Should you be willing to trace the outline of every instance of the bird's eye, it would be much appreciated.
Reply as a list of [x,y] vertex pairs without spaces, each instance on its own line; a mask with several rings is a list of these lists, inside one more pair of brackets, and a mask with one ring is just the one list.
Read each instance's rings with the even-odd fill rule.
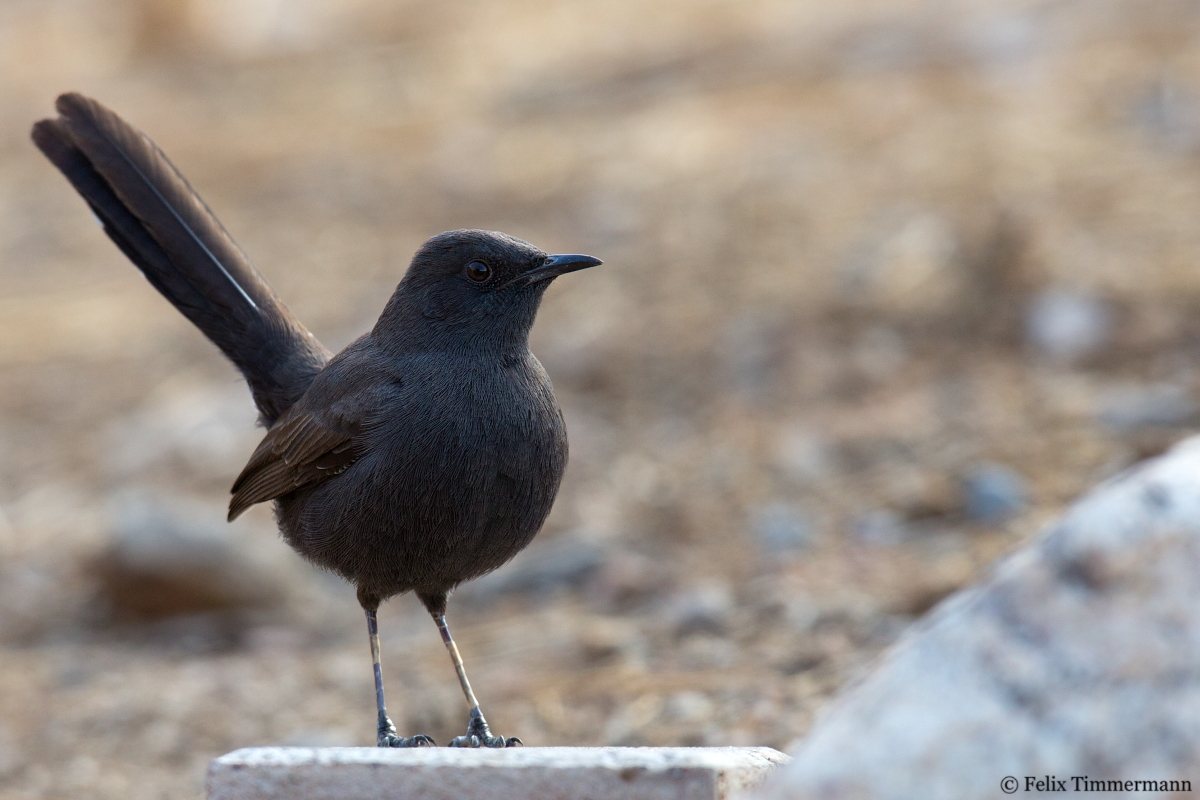
[[492,274],[491,268],[486,264],[480,261],[471,261],[466,268],[466,275],[473,281],[482,283],[490,278]]

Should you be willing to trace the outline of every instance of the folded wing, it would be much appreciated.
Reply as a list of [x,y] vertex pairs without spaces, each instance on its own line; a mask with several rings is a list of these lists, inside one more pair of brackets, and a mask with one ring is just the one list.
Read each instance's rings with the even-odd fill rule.
[[296,409],[279,420],[266,435],[233,485],[228,519],[232,520],[252,505],[283,496],[301,487],[319,482],[339,474],[361,457],[364,448],[356,425],[350,425],[333,420],[320,420],[312,414]]

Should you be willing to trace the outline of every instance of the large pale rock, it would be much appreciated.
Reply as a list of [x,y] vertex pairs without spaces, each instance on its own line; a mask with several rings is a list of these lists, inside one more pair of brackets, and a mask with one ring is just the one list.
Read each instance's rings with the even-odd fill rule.
[[754,786],[788,757],[770,748],[517,748],[506,750],[435,748],[401,749],[268,747],[242,749],[213,760],[207,778],[208,800],[463,800],[717,800]]
[[1002,781],[1011,775],[1024,797],[1027,776],[1055,776],[1073,790],[1072,778],[1150,780],[1189,779],[1200,789],[1200,436],[1098,487],[1031,543],[1006,559],[980,584],[949,598],[894,647],[874,672],[836,700],[794,752],[791,764],[761,788],[758,798],[912,798],[958,800],[1002,797]]

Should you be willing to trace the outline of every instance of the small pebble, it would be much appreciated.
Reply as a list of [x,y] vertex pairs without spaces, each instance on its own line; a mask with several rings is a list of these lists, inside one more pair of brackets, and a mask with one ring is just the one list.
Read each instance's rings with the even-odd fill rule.
[[464,586],[457,594],[467,600],[484,599],[507,594],[529,595],[550,593],[558,590],[580,588],[605,564],[606,554],[601,546],[569,538],[559,538],[543,543],[539,541],[524,551],[510,564],[500,569]]
[[964,481],[967,517],[972,520],[985,523],[997,523],[1020,512],[1027,505],[1027,487],[1025,478],[1008,467],[999,464],[987,463],[977,466],[968,473]]
[[673,614],[677,635],[684,636],[696,633],[723,633],[727,628],[734,606],[733,596],[728,586],[721,584],[712,584],[692,589],[679,596],[674,605]]
[[875,510],[858,515],[852,522],[852,530],[856,539],[865,544],[886,546],[900,543],[909,537],[910,532],[900,516],[888,510]]
[[1101,398],[1098,418],[1101,423],[1114,430],[1125,431],[1155,427],[1180,427],[1193,422],[1200,410],[1190,392],[1183,387],[1171,384],[1155,384],[1147,386],[1134,386],[1111,390]]
[[1083,359],[1099,351],[1110,340],[1113,328],[1110,310],[1104,302],[1087,294],[1057,290],[1049,290],[1041,293],[1032,300],[1026,316],[1026,337],[1041,355],[1054,361],[1070,363]]
[[808,548],[812,543],[812,525],[806,513],[795,505],[783,502],[772,502],[763,505],[754,510],[752,518],[752,529],[761,548],[766,555],[781,555]]

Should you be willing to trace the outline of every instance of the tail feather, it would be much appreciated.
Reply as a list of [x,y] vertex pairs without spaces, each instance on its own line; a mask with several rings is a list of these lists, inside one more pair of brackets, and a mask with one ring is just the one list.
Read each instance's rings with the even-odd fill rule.
[[203,329],[219,325],[221,320],[213,314],[214,308],[183,274],[173,267],[169,256],[150,234],[140,220],[132,214],[82,152],[71,144],[71,138],[61,121],[46,119],[35,124],[32,135],[34,142],[81,194],[109,236],[123,253],[135,263],[151,283],[181,311]]
[[106,233],[163,295],[206,334],[243,373],[265,420],[270,424],[295,402],[331,355],[290,313],[202,200],[154,143],[101,104],[77,94],[64,94],[57,100],[58,118],[39,121],[31,132],[34,142],[74,186],[100,220]]

